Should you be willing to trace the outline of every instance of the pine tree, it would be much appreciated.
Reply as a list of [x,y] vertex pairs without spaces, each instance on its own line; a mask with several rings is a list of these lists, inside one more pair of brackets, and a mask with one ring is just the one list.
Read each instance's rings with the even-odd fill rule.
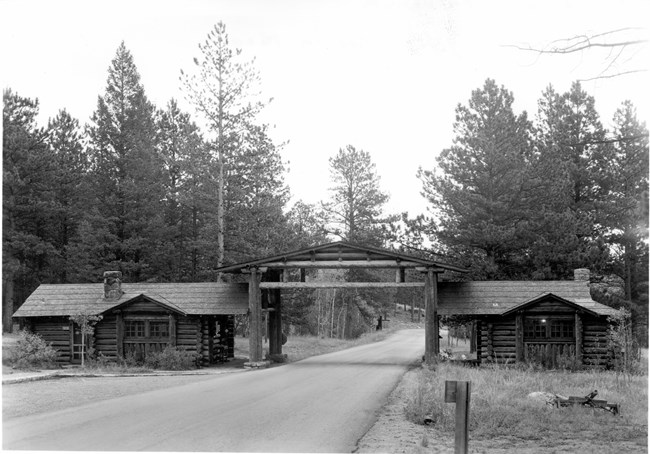
[[511,277],[517,276],[520,271],[517,261],[524,253],[529,240],[529,226],[536,181],[532,178],[531,167],[533,156],[530,135],[531,126],[525,112],[519,115],[515,114],[512,107],[514,100],[513,94],[489,78],[481,89],[474,90],[467,106],[457,105],[456,114],[454,146],[442,151],[437,160],[440,172],[419,169],[418,176],[423,181],[423,194],[430,203],[436,237],[443,244],[451,248],[479,251],[482,270],[478,275],[484,278]]
[[164,245],[158,249],[159,255],[154,258],[155,267],[163,279],[176,281],[189,279],[196,280],[200,261],[198,244],[199,225],[204,223],[206,206],[201,200],[206,197],[205,186],[209,184],[209,175],[211,171],[211,163],[209,153],[198,128],[191,120],[189,115],[180,110],[175,100],[170,100],[166,109],[158,112],[156,116],[156,141],[157,151],[163,162],[164,171],[162,177],[164,189],[164,227],[158,240]]
[[138,280],[146,277],[151,253],[155,251],[155,240],[162,226],[162,210],[163,188],[161,182],[162,164],[155,150],[154,108],[147,98],[131,54],[122,42],[109,68],[106,93],[98,98],[97,108],[92,117],[93,125],[89,128],[90,146],[93,168],[92,179],[95,191],[95,202],[99,215],[104,218],[111,236],[104,239],[110,241],[106,246],[106,263],[115,262],[129,279]]
[[226,230],[225,221],[227,216],[225,212],[226,196],[226,181],[229,171],[227,163],[238,148],[242,146],[242,141],[249,133],[249,127],[264,105],[257,99],[256,86],[259,82],[259,75],[251,62],[241,60],[241,51],[230,46],[225,24],[219,22],[210,32],[205,42],[199,45],[202,57],[194,59],[197,73],[191,74],[181,71],[180,78],[188,98],[194,105],[196,109],[205,119],[214,137],[214,151],[217,163],[217,171],[215,175],[217,186],[216,239],[217,237],[216,266],[220,267],[224,263]]
[[533,278],[570,278],[573,269],[586,266],[598,271],[604,267],[608,256],[607,249],[597,226],[602,225],[599,208],[605,197],[606,174],[607,162],[611,158],[610,147],[605,141],[605,131],[601,124],[595,109],[595,100],[584,91],[579,83],[575,82],[568,93],[559,94],[550,86],[545,90],[538,104],[535,139],[538,153],[534,172],[540,184],[536,204],[536,222],[531,227],[536,233],[531,249]]
[[289,197],[289,193],[284,181],[285,168],[278,149],[267,135],[266,127],[248,125],[249,132],[239,146],[226,156],[224,163],[226,171],[224,200],[225,204],[225,249],[230,260],[236,262],[281,252],[292,244],[286,217],[283,212]]
[[45,132],[35,124],[39,108],[38,101],[22,97],[8,89],[3,91],[3,292],[3,332],[10,332],[12,327],[12,313],[41,282],[51,280],[54,268],[51,262],[56,255],[56,251],[51,241],[51,232],[48,220],[51,213],[51,186],[53,157],[45,142]]
[[334,184],[329,190],[331,195],[329,201],[321,204],[323,221],[328,233],[347,241],[355,243],[382,246],[384,242],[387,231],[386,227],[392,218],[383,217],[383,207],[390,197],[380,190],[379,184],[380,178],[376,172],[376,168],[369,153],[348,144],[345,149],[339,149],[337,155],[329,159],[330,171],[330,178]]
[[82,144],[82,132],[78,120],[74,118],[65,110],[61,110],[55,118],[49,120],[45,140],[53,157],[53,167],[51,183],[52,187],[52,216],[51,223],[53,230],[53,242],[57,250],[60,261],[55,267],[58,275],[57,280],[63,283],[68,282],[68,272],[75,269],[79,264],[68,261],[69,249],[72,239],[76,236],[78,226],[91,202],[88,198],[89,187],[88,183],[89,161],[86,151]]
[[[635,106],[629,101],[625,101],[614,115],[614,139],[613,144],[614,152],[607,168],[608,193],[607,201],[603,207],[608,242],[616,247],[619,252],[616,271],[625,280],[625,299],[629,301],[638,300],[640,291],[638,285],[642,282],[647,282],[647,262],[643,262],[643,257],[647,257],[648,243],[648,131],[645,124],[638,120]],[[647,306],[647,301],[643,304]]]

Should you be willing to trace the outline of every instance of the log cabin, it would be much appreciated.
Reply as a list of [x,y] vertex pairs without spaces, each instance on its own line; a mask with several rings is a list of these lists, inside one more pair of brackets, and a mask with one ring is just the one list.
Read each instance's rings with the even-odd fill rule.
[[477,361],[508,363],[518,362],[535,363],[550,368],[566,366],[568,361],[576,365],[588,367],[606,367],[609,360],[607,334],[609,326],[608,317],[616,313],[615,309],[593,301],[589,290],[589,269],[576,269],[574,273],[574,280],[554,281],[499,281],[443,282],[439,283],[439,314],[444,315],[464,315],[475,320],[477,333]]
[[159,352],[169,345],[197,355],[199,365],[205,366],[234,357],[234,316],[248,313],[248,284],[200,283],[122,283],[120,271],[106,271],[104,275],[104,283],[90,284],[41,284],[29,297],[13,316],[22,326],[39,335],[58,351],[57,362],[61,364],[78,364],[81,360],[81,328],[70,320],[70,316],[80,313],[103,316],[95,326],[94,335],[87,338],[85,344],[110,360],[130,357],[140,362],[151,352]]

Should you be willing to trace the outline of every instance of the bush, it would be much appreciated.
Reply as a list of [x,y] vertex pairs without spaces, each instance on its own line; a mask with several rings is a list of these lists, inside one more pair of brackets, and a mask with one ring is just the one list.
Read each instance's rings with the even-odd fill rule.
[[40,336],[25,330],[21,330],[18,334],[18,338],[16,343],[11,349],[10,357],[12,367],[19,369],[26,369],[56,367],[57,351]]
[[162,352],[156,353],[151,353],[147,354],[144,364],[145,366],[153,369],[174,370],[186,370],[195,369],[198,357],[198,353],[189,352],[175,347],[167,346]]

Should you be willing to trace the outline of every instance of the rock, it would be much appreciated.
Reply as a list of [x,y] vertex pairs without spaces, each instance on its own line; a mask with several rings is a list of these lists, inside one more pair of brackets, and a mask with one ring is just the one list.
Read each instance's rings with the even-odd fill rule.
[[550,406],[554,406],[557,398],[562,396],[547,392],[541,392],[533,392],[527,395],[527,398]]
[[244,368],[249,369],[253,369],[266,368],[270,366],[270,361],[259,361],[257,362],[245,362],[244,364]]

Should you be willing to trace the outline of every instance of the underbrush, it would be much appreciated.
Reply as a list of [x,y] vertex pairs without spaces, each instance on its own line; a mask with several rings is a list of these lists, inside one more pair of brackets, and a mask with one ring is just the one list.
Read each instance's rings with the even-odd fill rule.
[[198,355],[194,352],[190,352],[174,347],[168,346],[163,351],[148,353],[144,361],[138,361],[132,354],[114,361],[101,354],[92,356],[86,360],[85,368],[90,370],[119,373],[145,373],[154,370],[189,370],[196,369],[197,359]]
[[[587,434],[596,441],[632,440],[647,436],[648,402],[648,384],[647,375],[628,376],[624,381],[613,372],[593,371],[576,372],[548,371],[499,366],[471,368],[442,362],[435,370],[421,369],[416,380],[408,391],[405,409],[407,419],[421,425],[426,417],[431,418],[434,426],[443,431],[453,433],[455,421],[455,404],[443,403],[445,380],[471,381],[470,426],[471,437],[477,439],[488,439],[505,435],[516,438],[548,442],[561,439],[573,439],[578,434]],[[554,408],[526,397],[532,392],[539,391],[568,396],[584,396],[594,390],[598,390],[598,399],[620,404],[621,412],[617,417],[606,411],[582,407]]]
[[56,368],[57,351],[40,336],[29,332],[25,330],[20,330],[14,343],[9,349],[8,362],[12,368],[26,370],[42,368]]

